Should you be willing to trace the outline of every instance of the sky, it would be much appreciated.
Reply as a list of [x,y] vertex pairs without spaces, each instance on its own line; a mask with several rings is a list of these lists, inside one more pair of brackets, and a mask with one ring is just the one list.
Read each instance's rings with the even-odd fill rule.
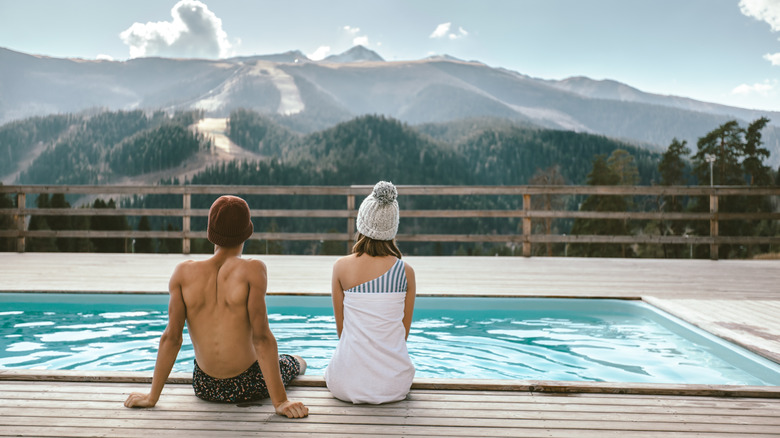
[[265,1],[243,0],[0,0],[0,47],[24,53],[63,58],[104,59],[119,61],[146,56],[217,58],[280,53],[297,49],[315,61],[360,44],[374,51],[388,61],[414,60],[444,54],[511,70],[541,79],[562,79],[574,76],[615,80],[650,93],[680,96],[745,108],[780,111],[780,0],[285,0]]

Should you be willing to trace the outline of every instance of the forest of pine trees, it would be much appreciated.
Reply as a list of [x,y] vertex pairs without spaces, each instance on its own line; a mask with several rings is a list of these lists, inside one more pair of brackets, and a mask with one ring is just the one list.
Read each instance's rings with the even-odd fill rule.
[[[212,146],[204,138],[185,129],[200,118],[199,112],[175,114],[172,118],[162,111],[150,114],[139,111],[104,112],[93,116],[52,116],[40,119],[41,125],[48,129],[36,128],[32,129],[24,122],[13,123],[0,127],[0,149],[17,150],[5,166],[11,171],[24,156],[21,151],[44,146],[43,152],[19,175],[18,182],[25,184],[110,184],[116,175],[134,175],[147,165],[151,167],[148,171],[161,170],[180,164],[182,160],[199,150],[207,150]],[[22,135],[28,129],[45,132],[38,135]]]
[[[714,184],[745,185],[777,185],[778,174],[764,164],[770,155],[761,142],[761,130],[769,121],[763,117],[743,127],[736,121],[727,122],[700,138],[694,152],[686,142],[675,139],[662,154],[601,136],[525,126],[497,119],[476,119],[453,123],[411,126],[385,116],[365,115],[309,135],[292,131],[271,118],[249,110],[232,111],[226,133],[237,145],[267,157],[257,161],[235,161],[216,164],[180,183],[232,185],[370,185],[383,178],[404,185],[522,185],[526,184],[669,185],[709,184],[710,172],[704,155],[715,155]],[[10,172],[27,147],[45,147],[44,152],[19,176],[20,183],[47,184],[109,184],[114,176],[147,174],[175,167],[194,154],[212,147],[209,141],[189,127],[203,116],[197,112],[173,115],[132,111],[83,116],[50,116],[0,126],[0,151],[13,158],[4,172]],[[706,222],[542,219],[533,221],[534,233],[601,235],[657,234],[662,235],[707,235]],[[591,196],[544,196],[534,201],[535,208],[593,211],[706,211],[706,200],[699,197],[631,197],[595,195]],[[32,216],[28,229],[157,230],[181,230],[180,218],[99,216]],[[30,239],[28,251],[181,252],[180,240],[137,239]],[[537,246],[534,254],[618,257],[685,257],[692,251],[678,245],[552,244]],[[512,234],[523,228],[518,219],[408,219],[404,220],[403,233]],[[505,196],[481,197],[441,196],[403,199],[403,209],[522,209],[522,198]],[[343,230],[343,219],[254,218],[256,231],[317,232]],[[342,197],[253,196],[246,199],[253,208],[344,208]],[[516,254],[514,249],[505,245],[404,243],[404,250],[414,254]],[[337,253],[343,242],[254,242],[247,243],[247,252],[296,253]],[[776,221],[723,221],[721,235],[777,235]],[[170,194],[121,199],[121,207],[180,208],[181,198]],[[767,197],[733,198],[721,203],[722,211],[772,211],[777,208]],[[40,208],[70,208],[75,199],[60,195],[41,195],[30,201]],[[722,249],[726,257],[746,257],[770,249],[735,246]],[[192,196],[192,208],[208,208],[214,196]],[[116,208],[117,201],[97,199],[91,202],[93,208]],[[207,241],[193,241],[192,252],[211,252]],[[192,230],[205,230],[205,218],[193,218]],[[15,199],[0,196],[0,208],[14,207]],[[0,227],[8,229],[14,226],[10,217],[0,215]],[[13,239],[0,239],[0,250],[13,250]],[[703,245],[694,256],[707,257]],[[161,184],[179,184],[179,180],[167,179]]]

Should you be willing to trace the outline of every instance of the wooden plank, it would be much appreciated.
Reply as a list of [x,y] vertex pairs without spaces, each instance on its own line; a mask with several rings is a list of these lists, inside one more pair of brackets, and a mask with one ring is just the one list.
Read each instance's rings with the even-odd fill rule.
[[[552,185],[516,186],[431,186],[401,185],[397,189],[401,195],[458,195],[462,196],[477,195],[571,195],[664,196],[704,196],[712,194],[719,196],[777,196],[780,192],[777,187],[733,186],[626,186]],[[373,187],[360,185],[348,186],[255,186],[205,185],[162,186],[156,185],[5,185],[0,187],[0,193],[97,194],[113,195],[118,194],[139,195],[158,194],[203,194],[220,195],[224,194],[259,195],[367,195]]]
[[[780,260],[689,260],[574,258],[466,257],[422,257],[408,256],[404,258],[417,270],[419,296],[572,297],[610,297],[635,298],[644,296],[661,298],[718,299],[733,299],[736,305],[743,300],[780,300]],[[137,292],[166,293],[168,280],[176,264],[187,259],[203,260],[209,255],[153,254],[110,254],[0,253],[0,291]],[[302,256],[246,255],[264,260],[269,270],[269,292],[279,294],[328,294],[333,264],[338,256]],[[306,266],[306,275],[301,275],[300,266]],[[463,276],[478,271],[478,276]]]
[[[455,389],[557,393],[565,393],[648,394],[653,395],[689,395],[694,396],[780,398],[780,387],[763,386],[714,385],[638,383],[582,382],[532,381],[473,379],[447,379],[415,378],[412,389],[428,389],[451,390]],[[101,381],[151,383],[151,372],[117,372],[49,370],[39,372],[24,370],[5,369],[0,371],[0,381],[7,379],[45,381],[49,380],[62,381]],[[326,384],[321,376],[302,376],[290,382],[292,386],[317,386],[322,387]],[[169,379],[169,383],[191,383],[191,375],[187,373],[175,373]]]
[[[540,243],[588,243],[631,244],[748,244],[755,245],[780,243],[780,237],[762,236],[722,236],[710,237],[706,236],[640,235],[548,235],[538,234],[534,235],[514,234],[507,235],[487,234],[398,234],[395,240],[405,242],[464,242],[521,243],[525,242]],[[189,238],[207,238],[206,231],[152,231],[118,230],[0,230],[0,237],[49,238],[170,238],[174,239]],[[347,233],[312,233],[290,232],[281,233],[255,232],[249,239],[262,240],[297,241],[346,240],[353,237]]]
[[[0,436],[27,437],[72,437],[76,438],[85,437],[130,437],[145,438],[163,436],[172,436],[172,431],[164,428],[150,429],[132,428],[110,429],[102,428],[58,427],[36,428],[33,432],[30,427],[8,426],[0,430]],[[241,437],[253,437],[264,436],[262,428],[256,431],[242,432],[232,431],[228,429],[219,431],[218,436]],[[208,438],[214,438],[215,430],[188,430],[185,436],[195,438],[201,437]],[[348,438],[365,438],[365,434],[358,433],[354,434],[332,433],[323,432],[315,436],[328,436]],[[284,437],[309,437],[313,436],[311,432],[303,432],[289,431],[284,433]],[[374,437],[381,438],[399,436],[390,434],[375,434]]]
[[291,430],[305,430],[318,431],[322,428],[347,432],[382,433],[391,428],[401,431],[424,428],[429,434],[472,435],[479,430],[488,431],[491,436],[513,436],[518,430],[555,428],[563,429],[606,430],[618,431],[709,432],[741,434],[760,433],[767,434],[780,433],[780,427],[770,425],[686,423],[638,421],[632,422],[615,421],[607,417],[590,421],[574,420],[559,418],[552,420],[503,419],[486,421],[477,419],[451,418],[436,419],[416,416],[401,417],[336,415],[311,415],[304,419],[292,420],[273,414],[263,414],[251,415],[247,412],[243,421],[214,421],[206,419],[194,419],[180,420],[155,416],[151,413],[134,419],[117,418],[26,417],[0,416],[0,426],[20,426],[29,425],[32,418],[38,426],[123,427],[154,427],[163,418],[166,428],[182,431],[208,429],[217,424],[228,426],[230,430],[247,431],[257,430],[261,424],[264,431],[285,432]]
[[[119,436],[145,438],[152,436],[170,436],[170,431],[163,429],[145,429],[135,428],[131,429],[77,428],[57,427],[42,429],[38,429],[34,435],[30,434],[29,428],[10,426],[0,431],[0,436],[72,437],[115,437]],[[625,432],[617,431],[557,430],[523,430],[517,432],[519,437],[532,438],[625,438]],[[315,434],[308,432],[298,432],[294,430],[286,431],[284,437],[313,436],[325,436],[365,438],[365,433],[346,434],[337,432],[319,431]],[[697,433],[677,433],[673,437],[685,438],[689,437],[710,438],[734,438],[738,436],[732,434],[710,433]],[[219,436],[240,437],[250,437],[264,436],[264,430],[261,428],[253,432],[242,432],[227,430],[219,430]],[[629,436],[639,438],[669,438],[670,434],[663,432],[657,432],[635,431]],[[199,437],[215,437],[215,431],[188,431],[186,436]],[[420,436],[428,436],[423,431],[419,433],[393,434],[372,434],[371,437]],[[751,438],[776,438],[776,435],[758,434],[752,434]],[[471,435],[475,437],[485,437],[483,433]],[[469,435],[460,435],[466,437]]]
[[[413,242],[509,243],[522,244],[524,256],[530,257],[532,243],[590,243],[663,245],[668,244],[691,245],[710,245],[712,258],[717,259],[717,246],[726,244],[763,245],[780,243],[780,236],[718,236],[718,222],[725,220],[780,220],[780,212],[752,212],[719,213],[717,207],[718,197],[737,195],[746,196],[780,196],[780,189],[769,187],[730,187],[588,186],[400,186],[398,190],[407,195],[440,195],[475,196],[513,195],[522,196],[524,208],[513,210],[415,210],[401,213],[409,217],[440,218],[475,218],[490,217],[523,218],[523,235],[400,234],[397,240]],[[206,237],[204,231],[192,232],[188,228],[189,217],[207,215],[206,209],[191,210],[188,200],[192,194],[222,194],[227,193],[265,195],[308,196],[348,196],[347,210],[253,210],[253,215],[260,217],[339,217],[354,218],[354,195],[366,193],[371,187],[358,186],[344,187],[322,186],[186,186],[12,186],[0,187],[0,193],[16,193],[20,200],[18,209],[0,209],[0,213],[18,217],[16,230],[0,230],[0,237],[17,238],[17,251],[24,252],[26,238],[172,238],[183,239],[182,252],[188,253],[190,239]],[[624,236],[593,236],[531,235],[531,218],[580,218],[636,220],[706,220],[710,222],[710,236],[660,236],[646,235]],[[532,196],[572,195],[665,196],[670,194],[681,195],[708,195],[711,201],[711,213],[667,212],[648,211],[638,212],[551,211],[530,209]],[[134,214],[182,217],[183,226],[181,231],[161,232],[61,230],[25,230],[26,216],[49,215],[83,215],[112,216]],[[182,209],[95,209],[91,208],[59,209],[42,209],[26,208],[24,201],[25,194],[54,193],[120,195],[170,194],[183,196]],[[254,239],[298,241],[338,240],[349,241],[352,236],[352,220],[347,220],[346,234],[324,235],[320,233],[256,233]]]
[[[612,401],[608,403],[594,400],[570,400],[566,403],[551,403],[546,400],[534,400],[519,402],[500,402],[476,398],[471,400],[412,400],[377,408],[370,406],[359,406],[360,412],[368,415],[375,414],[374,409],[396,409],[407,411],[429,412],[433,416],[440,416],[437,412],[453,412],[470,411],[465,416],[477,417],[492,416],[491,412],[518,411],[528,410],[551,413],[581,412],[594,414],[631,415],[649,413],[675,414],[697,416],[716,415],[743,417],[764,417],[777,418],[780,406],[757,402],[751,403],[743,402],[736,406],[729,405],[725,400],[717,400],[713,403],[699,403],[688,401],[643,404],[638,400],[629,400],[623,403]],[[95,395],[85,396],[52,395],[48,396],[30,395],[23,397],[9,395],[0,400],[0,408],[38,408],[61,407],[64,401],[69,405],[82,407],[86,409],[102,410],[120,407],[129,392],[102,396]],[[236,405],[226,404],[212,404],[201,401],[192,394],[182,395],[170,394],[166,391],[156,409],[163,411],[180,411],[184,410],[218,412],[229,411]],[[312,409],[318,410],[343,409],[354,409],[353,405],[342,402],[332,397],[311,396],[292,392],[292,398],[302,400]],[[266,400],[249,404],[260,406],[267,406],[270,412],[270,403]]]
[[[152,429],[132,428],[108,428],[58,427],[34,428],[22,426],[7,426],[0,430],[0,437],[8,436],[17,437],[71,437],[75,438],[90,437],[130,437],[145,438],[163,436],[174,436],[171,430],[163,428]],[[218,436],[257,438],[259,436],[264,436],[262,428],[254,431],[243,432],[226,429],[218,431]],[[215,430],[188,430],[185,436],[195,438],[215,438]],[[348,438],[366,438],[365,434],[360,433],[350,434],[322,432],[315,436],[328,436]],[[284,437],[309,437],[313,436],[311,432],[303,432],[289,431],[284,433]],[[392,434],[375,434],[374,437],[382,438],[399,436]]]
[[[367,436],[390,433],[397,435],[458,436],[483,436],[487,429],[491,436],[516,437],[519,430],[505,427],[492,427],[484,425],[475,427],[449,426],[421,426],[401,424],[394,425],[378,424],[349,423],[347,418],[344,423],[332,422],[321,422],[312,420],[313,416],[303,419],[292,420],[280,418],[270,422],[259,421],[225,422],[157,420],[153,419],[121,420],[107,418],[91,420],[79,419],[60,419],[42,418],[37,427],[46,428],[53,426],[64,427],[99,428],[113,428],[117,429],[136,428],[148,429],[153,428],[164,428],[183,435],[196,430],[212,430],[217,435],[223,431],[238,432],[261,432],[265,434],[286,434],[292,432],[307,432],[311,434],[331,433],[336,434],[363,434]],[[15,426],[29,426],[30,417],[0,417],[0,427]]]
[[[549,404],[591,404],[628,406],[632,405],[647,406],[687,406],[725,407],[739,409],[754,409],[762,407],[780,407],[780,403],[777,399],[757,398],[722,398],[695,396],[645,396],[621,394],[556,394],[496,391],[456,391],[440,390],[432,391],[412,390],[407,400],[413,402],[446,401],[469,402],[477,400],[482,403],[536,403],[543,402]],[[51,394],[63,394],[59,397],[69,397],[89,400],[93,395],[102,396],[111,392],[125,394],[149,389],[147,385],[119,384],[113,383],[92,384],[85,382],[6,382],[0,383],[0,392],[8,393],[8,397],[21,399],[28,397],[43,399],[56,396]],[[326,388],[314,388],[289,386],[287,391],[300,397],[334,399]],[[189,397],[193,395],[191,386],[184,384],[170,384],[165,387],[165,395]]]
[[[123,384],[56,383],[12,382],[1,382],[0,387],[0,417],[23,418],[26,424],[58,428],[68,425],[74,428],[110,428],[114,431],[143,430],[150,434],[149,424],[164,425],[164,429],[182,431],[184,427],[194,427],[193,433],[228,430],[234,432],[242,417],[260,415],[255,422],[258,426],[238,427],[238,434],[261,430],[270,433],[370,433],[374,431],[391,435],[466,436],[483,436],[489,429],[491,436],[532,436],[538,432],[542,437],[554,430],[553,436],[615,436],[618,432],[635,436],[658,436],[663,433],[688,434],[705,434],[697,436],[770,436],[778,431],[777,401],[763,398],[760,403],[774,404],[775,410],[766,410],[768,415],[757,415],[746,405],[741,413],[733,408],[735,400],[715,399],[727,406],[727,410],[707,408],[709,413],[699,415],[668,410],[663,406],[649,407],[644,401],[656,399],[648,396],[631,396],[589,395],[567,396],[518,394],[494,393],[499,397],[508,399],[502,404],[506,412],[496,413],[487,408],[472,409],[471,403],[477,404],[484,394],[468,396],[468,391],[426,391],[418,396],[467,400],[472,402],[450,402],[460,409],[433,408],[430,401],[421,405],[415,400],[380,406],[358,406],[336,401],[336,406],[312,404],[312,416],[302,422],[290,421],[273,415],[269,403],[241,408],[234,405],[202,402],[191,395],[189,386],[171,385],[187,395],[172,396],[166,392],[157,408],[149,410],[132,410],[121,408],[121,397],[114,393],[132,389],[133,385]],[[572,400],[595,399],[635,399],[639,402],[632,413],[585,412]],[[19,385],[28,385],[59,392],[66,400],[45,400],[38,406],[30,405],[31,399],[19,398],[22,410],[10,410],[8,405],[15,400],[4,397],[9,393],[15,393]],[[33,435],[41,430],[12,424],[0,430]],[[291,388],[292,396],[300,396],[299,392],[327,394],[326,388]],[[516,398],[545,400],[537,405],[513,403]],[[67,387],[79,386],[85,401],[73,401],[75,393]],[[95,400],[96,390],[109,398],[110,402]],[[555,410],[545,410],[548,401],[559,402]],[[27,391],[31,395],[53,395],[45,391]],[[697,400],[707,403],[711,399],[698,397],[683,401]],[[677,397],[660,397],[669,402]],[[63,435],[67,435],[65,429],[57,429]],[[0,424],[14,422],[0,420]]]
[[[34,216],[151,216],[169,217],[176,216],[207,217],[209,209],[173,208],[162,209],[158,208],[117,208],[113,209],[103,208],[26,208],[22,209],[10,208],[0,209],[0,215],[7,214],[18,214]],[[333,209],[251,209],[250,212],[253,217],[307,217],[330,218],[343,218],[356,216],[357,212]]]
[[[703,397],[581,395],[573,396],[534,395],[525,393],[488,392],[478,391],[474,393],[441,391],[422,393],[413,390],[407,400],[402,402],[405,406],[426,407],[434,409],[458,408],[457,404],[466,404],[468,409],[487,410],[498,409],[503,411],[515,405],[519,410],[526,405],[545,406],[548,410],[571,409],[584,409],[596,412],[604,409],[631,412],[636,408],[654,409],[658,408],[709,409],[727,410],[736,412],[750,410],[753,415],[759,415],[762,410],[780,410],[780,402],[774,399],[734,399]],[[91,386],[85,383],[63,383],[56,386],[49,384],[21,382],[0,385],[0,391],[6,401],[15,400],[34,401],[69,400],[76,401],[121,403],[129,392],[147,389],[129,385],[111,384],[107,386]],[[325,388],[289,388],[290,397],[305,398],[311,402],[323,406],[352,406],[334,399]],[[167,385],[163,397],[163,405],[193,404],[207,405],[195,397],[189,385]]]
[[[696,414],[649,410],[642,412],[581,411],[575,406],[570,409],[550,410],[540,410],[531,405],[525,409],[509,409],[509,405],[502,410],[472,409],[464,407],[457,409],[435,409],[409,406],[405,403],[382,406],[328,406],[308,405],[311,415],[341,417],[345,416],[392,417],[402,417],[413,416],[439,422],[443,425],[452,424],[452,420],[468,419],[473,422],[483,420],[499,423],[506,419],[525,420],[556,420],[563,417],[573,421],[588,421],[637,422],[740,425],[780,426],[780,420],[776,411],[771,415],[751,415],[729,414],[717,410]],[[0,406],[1,414],[10,416],[86,418],[102,418],[129,419],[146,417],[148,414],[141,410],[123,408],[118,402],[108,407],[94,408],[95,402],[51,403],[39,403],[38,409],[33,409],[29,406]],[[246,415],[246,408],[237,408],[222,411],[203,409],[155,410],[155,414],[164,415],[166,419],[214,421],[242,421]],[[250,410],[254,414],[275,415],[272,405],[268,401],[262,405],[253,405]]]

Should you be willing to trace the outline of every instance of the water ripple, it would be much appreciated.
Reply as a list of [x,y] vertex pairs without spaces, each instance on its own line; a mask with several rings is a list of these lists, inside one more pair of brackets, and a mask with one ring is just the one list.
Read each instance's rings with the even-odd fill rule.
[[[640,318],[625,319],[506,316],[506,311],[499,317],[468,311],[438,311],[416,314],[407,345],[419,377],[466,378],[686,383],[762,384],[761,380],[739,370],[700,347],[675,335],[663,327]],[[122,308],[108,305],[104,308],[95,307],[85,312],[63,311],[49,308],[17,310],[11,307],[1,313],[3,323],[0,329],[0,367],[14,368],[153,371],[160,336],[167,323],[165,307]],[[269,316],[271,327],[277,339],[280,353],[299,354],[308,360],[308,374],[322,374],[338,342],[334,319],[329,308],[276,308]],[[191,372],[194,354],[186,329],[184,343],[173,371]]]

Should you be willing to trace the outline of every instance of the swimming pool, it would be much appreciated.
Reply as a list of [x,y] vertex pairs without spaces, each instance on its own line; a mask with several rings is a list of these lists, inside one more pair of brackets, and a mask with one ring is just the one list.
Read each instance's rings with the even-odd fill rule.
[[[419,377],[439,378],[500,379],[758,385],[780,385],[780,366],[737,346],[724,341],[639,301],[577,299],[418,297],[408,347]],[[0,368],[148,371],[153,369],[159,337],[167,322],[167,295],[101,294],[30,294],[2,293],[0,299]],[[309,363],[307,374],[321,375],[338,341],[329,296],[268,296],[269,319],[281,353],[301,354]],[[173,371],[191,372],[194,354],[185,330],[185,341]]]

